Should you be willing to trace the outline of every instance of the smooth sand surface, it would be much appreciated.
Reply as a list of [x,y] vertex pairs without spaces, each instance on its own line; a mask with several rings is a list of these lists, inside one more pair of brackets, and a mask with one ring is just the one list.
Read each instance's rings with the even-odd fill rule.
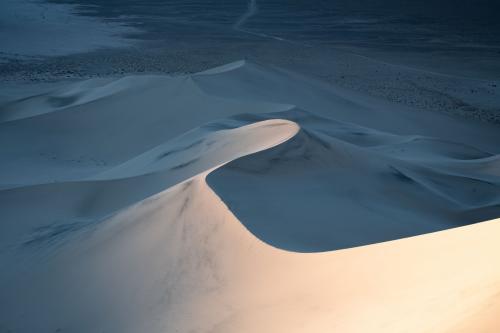
[[188,76],[135,76],[118,79],[96,79],[74,83],[3,104],[0,116],[0,262],[0,329],[9,332],[430,332],[496,332],[500,324],[495,314],[500,310],[500,267],[496,265],[500,230],[500,189],[498,125],[403,107],[280,69],[242,61]]

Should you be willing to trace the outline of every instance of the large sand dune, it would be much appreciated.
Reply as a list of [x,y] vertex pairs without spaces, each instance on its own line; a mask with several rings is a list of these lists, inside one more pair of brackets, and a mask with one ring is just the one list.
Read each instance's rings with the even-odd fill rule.
[[496,264],[500,221],[479,222],[500,216],[499,129],[495,125],[403,108],[278,69],[244,62],[238,62],[198,74],[178,77],[150,76],[85,81],[6,103],[0,108],[0,219],[0,332],[437,332],[497,332],[500,325],[496,315],[500,309],[500,268]]

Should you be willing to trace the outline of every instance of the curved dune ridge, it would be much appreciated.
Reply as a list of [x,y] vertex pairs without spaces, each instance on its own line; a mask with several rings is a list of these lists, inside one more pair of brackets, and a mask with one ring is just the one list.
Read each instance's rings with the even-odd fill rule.
[[398,107],[285,71],[241,61],[194,75],[179,77],[149,76],[87,81],[1,105],[0,142],[10,142],[0,146],[0,262],[5,273],[0,276],[0,328],[10,332],[326,332],[494,332],[500,324],[495,315],[500,309],[500,268],[495,264],[500,224],[496,221],[473,224],[500,216],[499,127]]

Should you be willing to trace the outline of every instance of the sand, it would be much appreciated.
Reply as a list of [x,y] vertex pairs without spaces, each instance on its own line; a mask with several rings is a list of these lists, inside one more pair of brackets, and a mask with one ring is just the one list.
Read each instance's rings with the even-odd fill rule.
[[498,125],[455,115],[423,111],[272,66],[240,61],[195,74],[178,76],[150,75],[93,79],[43,88],[34,95],[10,98],[0,108],[0,236],[0,329],[6,332],[458,332],[496,332],[499,324],[496,314],[500,309],[500,267],[495,264],[498,251],[500,192]]
[[0,39],[2,43],[0,50],[0,63],[15,60],[38,60],[48,56],[58,56],[91,51],[107,47],[122,47],[129,46],[133,43],[122,35],[135,33],[135,29],[116,22],[105,22],[93,17],[75,15],[78,11],[84,9],[84,5],[79,7],[75,4],[47,3],[41,1],[19,0],[3,0],[0,15],[0,21],[2,25],[0,32]]

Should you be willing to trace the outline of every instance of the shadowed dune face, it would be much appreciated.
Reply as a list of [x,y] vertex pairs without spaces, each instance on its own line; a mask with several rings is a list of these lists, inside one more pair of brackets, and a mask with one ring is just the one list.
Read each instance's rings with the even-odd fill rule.
[[498,162],[498,158],[469,146],[433,138],[393,135],[347,124],[312,118],[308,113],[280,113],[280,118],[296,121],[302,127],[298,135],[280,146],[233,161],[213,172],[207,178],[208,183],[252,233],[271,245],[293,251],[310,252],[332,250],[375,243],[437,231],[494,218],[500,215],[500,179],[496,173],[484,171],[486,165]]
[[[14,332],[242,332],[411,332],[461,332],[475,326],[491,333],[492,313],[499,305],[500,267],[492,264],[498,258],[498,220],[408,239],[398,239],[461,226],[500,216],[499,130],[495,125],[404,109],[280,70],[241,62],[186,77],[142,76],[107,82],[90,81],[10,103],[0,126],[0,147],[0,266],[7,269],[0,276],[0,328]],[[370,246],[324,253],[300,253],[342,249],[362,245]]]

